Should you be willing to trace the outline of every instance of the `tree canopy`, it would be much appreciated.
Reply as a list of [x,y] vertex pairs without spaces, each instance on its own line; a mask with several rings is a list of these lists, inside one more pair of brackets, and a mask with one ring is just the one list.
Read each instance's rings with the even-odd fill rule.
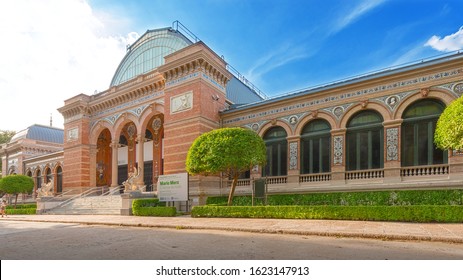
[[193,175],[197,174],[210,175],[221,173],[233,179],[233,181],[229,196],[228,204],[231,205],[232,200],[237,181],[240,175],[249,170],[256,165],[263,165],[266,161],[266,147],[264,142],[261,137],[254,132],[250,130],[242,128],[221,128],[203,134],[195,140],[189,150],[186,161],[186,170]]
[[34,187],[34,182],[32,178],[28,176],[24,175],[9,175],[0,179],[0,190],[4,192],[5,193],[15,195],[16,199],[15,200],[15,206],[16,206],[18,194],[23,193],[28,193],[32,191]]
[[443,149],[450,149],[459,150],[463,149],[463,96],[453,101],[450,105],[448,105],[440,116],[438,120],[434,136],[434,141],[437,147]]
[[0,130],[0,144],[8,143],[11,139],[16,133],[15,131],[4,130]]
[[[8,143],[11,139],[16,133],[15,131],[4,130],[0,130],[0,144]],[[2,166],[2,162],[0,159],[0,172],[1,174]]]

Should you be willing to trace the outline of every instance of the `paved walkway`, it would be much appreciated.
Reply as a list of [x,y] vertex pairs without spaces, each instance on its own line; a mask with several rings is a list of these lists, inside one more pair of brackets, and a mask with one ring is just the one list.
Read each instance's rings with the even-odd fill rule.
[[94,225],[128,226],[185,229],[241,231],[260,233],[287,234],[345,237],[366,238],[376,238],[388,240],[413,240],[446,242],[463,243],[463,224],[419,223],[382,222],[360,221],[318,220],[278,219],[246,219],[224,218],[193,218],[189,216],[169,217],[150,217],[107,215],[15,215],[0,219],[0,223],[11,221],[52,222],[74,223]]

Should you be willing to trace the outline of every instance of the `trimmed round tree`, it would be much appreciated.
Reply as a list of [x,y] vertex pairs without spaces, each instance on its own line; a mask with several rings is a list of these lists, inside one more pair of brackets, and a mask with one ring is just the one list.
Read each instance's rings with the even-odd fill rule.
[[250,130],[242,128],[221,128],[203,134],[194,141],[188,152],[186,163],[186,170],[193,175],[199,174],[204,175],[210,175],[222,173],[233,180],[228,199],[228,205],[231,206],[234,193],[239,176],[256,165],[263,165],[266,161],[266,147],[264,142],[261,137],[254,132]]
[[17,202],[18,194],[23,193],[29,193],[33,190],[34,186],[34,183],[32,178],[28,176],[24,175],[9,175],[0,179],[0,190],[8,194],[15,195],[15,209]]
[[453,101],[450,105],[448,105],[440,116],[438,120],[434,136],[434,141],[437,147],[442,149],[446,149],[463,150],[463,96]]

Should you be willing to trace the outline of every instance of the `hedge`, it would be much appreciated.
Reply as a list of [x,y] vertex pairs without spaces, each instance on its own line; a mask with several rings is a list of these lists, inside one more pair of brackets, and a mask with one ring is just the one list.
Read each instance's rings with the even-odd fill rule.
[[133,208],[146,207],[153,207],[164,206],[167,204],[164,202],[160,202],[159,199],[155,198],[151,198],[153,199],[137,199],[133,200],[132,205]]
[[394,221],[407,222],[441,222],[456,223],[463,222],[463,206],[441,205],[403,205],[399,206],[253,206],[197,206],[192,209],[191,217],[222,217],[245,218],[267,218],[290,219],[321,219],[344,220]]
[[[16,209],[28,209],[32,208],[36,209],[37,207],[37,205],[35,204],[17,204],[16,207]],[[9,204],[11,205],[7,205],[6,209],[15,209],[15,208],[14,204]]]
[[7,208],[5,211],[6,214],[9,215],[29,215],[36,214],[36,208],[29,208],[13,209]]
[[159,207],[145,207],[133,208],[133,215],[138,216],[149,216],[168,217],[172,217],[176,216],[177,212],[175,207],[166,207],[163,206]]
[[[364,206],[386,206],[409,205],[463,205],[463,189],[455,189],[453,190],[411,190],[389,191],[342,192],[324,193],[267,195],[267,205],[323,205]],[[233,205],[240,206],[248,206],[252,205],[252,196],[238,196],[233,198]],[[226,205],[227,197],[208,197],[206,202],[209,206],[211,204],[220,205]],[[261,200],[256,200],[257,205],[262,204]]]
[[137,199],[132,201],[132,209],[133,215],[138,216],[148,216],[169,217],[176,216],[177,212],[175,207],[165,207],[165,202],[160,202],[159,199]]

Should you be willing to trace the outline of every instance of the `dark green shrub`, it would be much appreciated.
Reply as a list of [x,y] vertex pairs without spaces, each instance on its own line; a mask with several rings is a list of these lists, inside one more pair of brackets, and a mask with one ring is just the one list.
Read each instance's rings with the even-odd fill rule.
[[153,199],[139,199],[133,200],[132,205],[133,208],[144,207],[151,207],[164,206],[167,204],[164,202],[160,202],[159,199],[155,198],[151,198]]
[[[17,204],[16,207],[16,209],[28,209],[32,208],[36,209],[37,207],[37,205],[35,204]],[[14,209],[14,205],[9,205],[5,208],[8,209]]]
[[158,207],[144,207],[134,208],[132,209],[133,213],[133,215],[138,216],[148,216],[167,217],[171,217],[176,216],[177,212],[175,207],[167,207],[162,206]]
[[160,202],[159,199],[137,199],[132,201],[132,209],[133,215],[138,216],[161,216],[165,217],[176,216],[176,207],[165,207],[166,202]]
[[29,215],[36,214],[36,208],[21,208],[23,209],[16,208],[18,209],[7,208],[5,212],[8,215]]

